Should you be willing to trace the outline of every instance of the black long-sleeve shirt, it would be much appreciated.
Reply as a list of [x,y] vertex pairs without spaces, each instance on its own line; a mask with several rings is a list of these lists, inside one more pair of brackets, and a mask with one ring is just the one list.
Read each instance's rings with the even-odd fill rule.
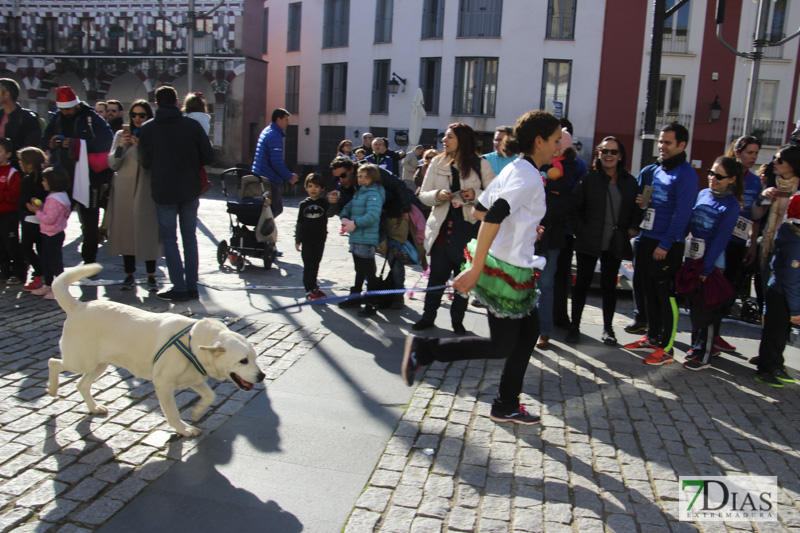
[[315,200],[308,197],[300,202],[298,209],[298,217],[295,234],[295,240],[296,244],[325,242],[327,235],[327,218],[333,215],[333,213],[328,214],[329,202],[323,196]]

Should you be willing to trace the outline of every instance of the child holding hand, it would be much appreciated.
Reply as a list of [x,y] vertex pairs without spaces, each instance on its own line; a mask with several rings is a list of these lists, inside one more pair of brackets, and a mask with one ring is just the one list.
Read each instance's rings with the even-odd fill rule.
[[31,291],[31,294],[44,296],[45,299],[56,299],[51,288],[53,279],[63,272],[63,264],[62,249],[65,236],[65,231],[71,208],[70,200],[66,192],[69,186],[69,177],[64,169],[60,167],[49,167],[42,173],[42,183],[45,190],[49,193],[43,205],[30,202],[26,204],[27,209],[32,212],[39,219],[42,243],[41,256],[43,270],[45,279],[44,284],[41,288]]
[[[353,256],[356,274],[354,288],[355,292],[360,292],[365,278],[369,288],[374,288],[377,282],[375,256],[379,242],[379,227],[381,212],[385,198],[385,192],[380,183],[380,174],[377,166],[373,164],[362,164],[358,169],[357,179],[359,187],[352,200],[345,205],[341,212],[340,217],[345,231],[349,233],[350,252]],[[364,317],[374,316],[376,312],[375,297],[368,297],[364,308],[359,311],[358,315]]]
[[44,285],[41,261],[41,234],[38,219],[30,213],[26,206],[29,202],[33,203],[37,200],[42,203],[46,200],[47,192],[42,185],[42,173],[46,159],[46,155],[41,149],[34,147],[27,147],[17,151],[20,167],[23,173],[18,207],[20,219],[21,246],[22,252],[32,270],[32,277],[30,282],[22,288],[26,291],[32,291],[40,288]]

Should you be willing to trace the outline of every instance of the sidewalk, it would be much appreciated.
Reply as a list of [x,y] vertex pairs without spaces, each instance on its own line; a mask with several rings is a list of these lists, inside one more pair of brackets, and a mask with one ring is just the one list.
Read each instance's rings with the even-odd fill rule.
[[[116,285],[74,285],[72,293],[85,299],[106,298],[155,311],[222,317],[254,344],[267,380],[248,394],[227,383],[212,383],[219,398],[198,424],[205,430],[197,439],[177,437],[162,417],[151,384],[111,367],[94,386],[95,396],[109,407],[108,416],[89,416],[74,387],[75,377],[64,374],[58,400],[46,395],[47,358],[59,356],[57,344],[64,315],[56,304],[0,286],[0,531],[241,531],[245,532],[490,531],[581,531],[766,530],[800,529],[799,384],[776,390],[755,383],[747,359],[757,352],[759,328],[724,324],[724,334],[741,352],[716,358],[712,370],[689,373],[677,363],[654,369],[642,364],[640,356],[602,345],[598,296],[590,296],[582,328],[585,341],[574,347],[556,341],[552,350],[534,353],[524,386],[525,404],[543,416],[541,428],[493,424],[486,415],[498,383],[501,361],[431,366],[418,387],[406,388],[398,377],[402,340],[422,312],[419,292],[403,311],[388,310],[367,321],[334,306],[310,306],[275,314],[268,311],[302,297],[302,264],[292,245],[297,199],[287,199],[287,210],[279,219],[279,248],[286,253],[269,272],[256,259],[242,274],[216,264],[216,243],[230,237],[224,201],[203,198],[199,213],[201,300],[172,307],[139,288],[125,293]],[[743,474],[779,476],[779,523],[678,523],[677,476]],[[337,220],[331,220],[320,283],[344,291],[353,282],[346,238],[338,235]],[[101,280],[123,280],[121,260],[100,252]],[[74,216],[68,230],[64,264],[78,263],[79,223]],[[479,335],[489,333],[483,311],[470,307],[465,327]],[[630,300],[619,301],[617,334],[621,343],[634,339],[620,328],[629,321]],[[176,391],[185,419],[197,397],[192,391]],[[434,334],[450,335],[446,299]],[[800,370],[799,349],[787,350],[790,374]],[[686,350],[688,319],[681,317],[678,351]],[[418,271],[407,271],[407,287],[417,281]],[[239,291],[245,283],[263,288]]]

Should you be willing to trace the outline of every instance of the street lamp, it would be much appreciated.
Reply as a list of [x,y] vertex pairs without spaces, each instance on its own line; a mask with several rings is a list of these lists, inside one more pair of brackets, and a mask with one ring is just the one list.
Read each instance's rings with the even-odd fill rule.
[[405,89],[406,81],[407,80],[397,75],[395,72],[392,72],[392,78],[387,84],[387,89],[390,95],[392,96],[396,95],[399,91],[401,87],[401,82],[403,87],[403,92]]

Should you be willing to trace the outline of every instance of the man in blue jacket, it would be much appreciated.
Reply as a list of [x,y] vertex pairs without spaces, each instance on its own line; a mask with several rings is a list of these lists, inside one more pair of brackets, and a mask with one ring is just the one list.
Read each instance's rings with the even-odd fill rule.
[[[271,208],[274,219],[278,217],[283,210],[281,188],[285,181],[295,185],[300,177],[287,168],[284,162],[284,139],[291,115],[287,110],[280,108],[273,110],[271,124],[262,130],[258,140],[252,168],[252,172],[257,175],[268,179],[271,186]],[[282,255],[279,251],[277,255]]]
[[[197,284],[199,271],[199,260],[196,235],[197,217],[201,187],[200,166],[212,164],[214,157],[213,149],[202,126],[196,121],[183,115],[177,105],[177,94],[173,87],[161,86],[155,93],[158,108],[154,118],[143,125],[140,130],[138,145],[138,158],[142,167],[151,171],[152,196],[155,203],[159,229],[162,238],[169,277],[173,287],[157,295],[159,299],[170,301],[184,301],[198,298]],[[178,249],[176,223],[180,228],[184,255],[183,262]]]
[[643,362],[652,365],[661,365],[673,362],[673,342],[677,331],[678,313],[674,290],[675,278],[683,260],[684,240],[698,190],[698,177],[691,165],[687,162],[686,148],[689,138],[687,129],[676,122],[662,128],[658,141],[660,157],[658,163],[644,168],[640,173],[639,183],[652,183],[652,195],[649,203],[640,202],[640,207],[646,210],[635,252],[635,268],[642,277],[642,283],[648,318],[648,331],[639,341],[625,345],[626,349],[650,352]]

